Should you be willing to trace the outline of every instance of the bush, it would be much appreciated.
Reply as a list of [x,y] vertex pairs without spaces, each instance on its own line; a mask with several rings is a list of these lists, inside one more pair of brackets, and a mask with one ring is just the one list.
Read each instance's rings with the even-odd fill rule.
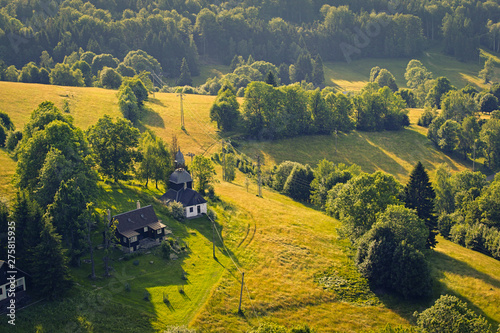
[[467,225],[465,224],[456,224],[451,228],[450,233],[450,239],[454,242],[460,245],[464,246],[465,244],[465,238],[467,231]]
[[100,73],[100,80],[101,84],[104,88],[113,89],[118,89],[122,83],[122,76],[112,68],[106,67],[104,67]]
[[419,118],[417,124],[420,126],[428,128],[430,124],[431,124],[435,117],[436,117],[437,113],[436,111],[432,109],[426,108]]
[[465,246],[470,249],[477,250],[481,251],[484,247],[484,238],[483,234],[484,234],[486,230],[485,231],[486,228],[484,224],[483,224],[478,223],[471,226],[468,226],[466,230],[467,230],[465,237]]
[[14,151],[20,141],[21,141],[22,137],[22,132],[18,130],[16,131],[10,131],[7,136],[5,143],[5,146],[8,150],[13,151]]
[[172,251],[170,243],[168,241],[164,240],[163,242],[162,240],[161,247],[162,257],[165,259],[169,259],[170,257],[171,249]]
[[406,298],[428,296],[431,289],[431,278],[428,264],[423,253],[416,249],[411,245],[403,241],[397,247],[394,252],[391,265],[391,275],[392,289],[401,294]]
[[435,303],[433,306],[420,313],[421,314],[415,313],[417,320],[417,325],[428,333],[449,332],[480,333],[490,332],[491,326],[489,325],[484,317],[477,314],[466,306],[468,305],[457,298],[458,297],[447,295],[442,295]]
[[181,221],[185,219],[186,218],[185,211],[184,207],[183,207],[182,203],[175,201],[171,202],[170,202],[167,207],[170,214],[173,218],[179,221]]
[[7,131],[3,125],[1,123],[0,125],[0,147],[4,147],[6,142],[7,135]]
[[54,69],[51,70],[50,75],[50,83],[54,85],[69,86],[84,86],[84,82],[83,75],[80,69],[72,70],[69,65],[65,64],[57,63]]
[[438,218],[438,222],[437,226],[439,231],[444,238],[449,239],[451,229],[454,223],[454,222],[450,214],[443,214]]

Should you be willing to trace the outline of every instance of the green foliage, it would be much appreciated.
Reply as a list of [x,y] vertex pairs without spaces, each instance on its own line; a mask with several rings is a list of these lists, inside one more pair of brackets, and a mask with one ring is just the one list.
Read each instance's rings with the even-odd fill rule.
[[[400,96],[404,101],[405,101],[408,108],[416,108],[417,106],[417,97],[412,90],[404,88],[397,90],[396,95]],[[425,126],[426,127],[429,125]]]
[[450,91],[455,89],[451,84],[449,80],[445,77],[438,77],[433,83],[426,97],[426,102],[429,106],[434,107],[441,108],[441,101],[443,96]]
[[34,62],[30,62],[24,66],[19,74],[18,79],[19,82],[30,83],[40,83],[40,78],[39,69]]
[[498,98],[494,95],[489,93],[487,93],[483,95],[479,101],[479,109],[481,112],[490,113],[498,109],[499,102]]
[[15,82],[19,82],[18,81],[19,72],[14,65],[12,65],[8,67],[7,68],[3,74],[2,76],[5,81]]
[[489,332],[491,328],[485,318],[477,314],[466,306],[468,305],[456,297],[448,295],[442,295],[431,307],[419,314],[415,313],[418,326],[427,332],[432,333],[450,332],[457,333],[480,333]]
[[100,81],[101,85],[105,88],[112,89],[117,89],[121,86],[122,82],[122,78],[121,76],[115,69],[107,67],[104,67],[100,72]]
[[437,117],[437,113],[436,110],[428,108],[427,107],[419,118],[417,124],[420,126],[425,127],[429,127],[433,120]]
[[355,172],[356,165],[346,168],[342,165],[335,165],[331,162],[324,159],[318,163],[317,167],[313,170],[314,178],[310,184],[311,192],[310,201],[314,204],[324,209],[326,204],[328,193],[337,183],[345,183],[357,173]]
[[62,297],[72,284],[67,264],[67,260],[61,242],[61,237],[55,231],[51,223],[45,220],[42,224],[42,229],[39,236],[38,244],[33,249],[32,263],[30,266],[30,273],[32,277],[34,286],[33,290],[39,295],[46,298],[51,299]]
[[132,51],[128,52],[124,59],[123,63],[128,66],[134,69],[138,73],[145,71],[154,72],[158,74],[162,72],[162,67],[158,61],[154,57],[150,55],[146,52],[142,50]]
[[95,75],[96,74],[100,71],[105,67],[113,68],[111,69],[117,68],[119,61],[110,54],[101,54],[94,56],[94,57],[91,64],[92,71]]
[[456,121],[460,123],[467,117],[472,116],[477,112],[478,108],[473,96],[464,93],[456,90],[452,90],[445,94],[442,98],[442,105],[441,103],[442,111],[441,116],[447,120],[451,119]]
[[461,132],[461,128],[460,124],[453,120],[446,120],[437,132],[438,142],[439,148],[446,152],[451,152],[457,149],[459,145],[460,141]]
[[439,216],[437,224],[437,227],[440,233],[444,238],[449,239],[452,226],[454,225],[454,222],[453,217],[446,213]]
[[500,166],[500,119],[489,119],[482,127],[480,132],[480,136],[481,140],[485,144],[484,148],[484,152],[487,158],[487,164],[491,167],[496,167]]
[[488,57],[486,61],[485,62],[484,67],[479,73],[479,77],[482,78],[484,83],[489,83],[491,79],[494,72],[495,65],[493,60],[492,57]]
[[[74,63],[71,68],[74,72],[78,68],[82,73],[84,80],[85,86],[89,87],[92,86],[92,70],[90,66],[86,61],[81,60]],[[102,83],[102,78],[101,81]]]
[[383,212],[390,205],[398,204],[402,186],[392,176],[379,171],[373,174],[369,174],[363,173],[351,179],[345,184],[338,188],[334,187],[328,194],[328,200],[326,205],[328,213],[338,215],[343,223],[347,235],[354,238],[358,238],[368,231],[375,222],[378,214]]
[[5,147],[6,140],[7,136],[7,131],[3,125],[1,123],[0,125],[0,147]]
[[125,118],[129,120],[133,123],[139,119],[140,115],[140,110],[137,99],[133,91],[130,86],[126,85],[122,85],[118,93],[118,103],[120,110]]
[[50,73],[50,83],[54,85],[73,86],[84,86],[84,82],[83,75],[80,69],[72,70],[69,65],[65,64],[57,63]]
[[489,226],[494,226],[500,229],[500,177],[498,173],[494,180],[481,194],[477,199],[478,207],[481,214],[481,222]]
[[285,183],[284,182],[283,191],[284,193],[294,199],[302,201],[308,201],[310,196],[310,184],[313,179],[313,173],[309,165],[304,166],[300,165],[295,165],[288,176]]
[[125,65],[123,62],[119,64],[116,70],[122,77],[132,77],[136,76],[137,72],[132,67]]
[[375,80],[373,82],[377,83],[381,88],[384,87],[389,87],[395,93],[398,89],[394,76],[387,69],[383,68],[384,69],[380,69],[380,70],[376,76]]
[[196,155],[193,160],[193,161],[189,167],[196,185],[196,189],[199,193],[204,194],[210,183],[214,182],[214,177],[216,173],[212,162],[210,159],[201,155]]
[[88,139],[91,145],[94,156],[100,172],[104,176],[112,179],[116,182],[120,179],[125,179],[128,172],[134,169],[133,163],[136,157],[136,149],[138,145],[139,132],[128,120],[117,118],[115,123],[109,116],[105,115],[104,117],[100,118],[96,124],[90,127],[87,131]]
[[139,144],[139,151],[142,157],[139,167],[137,171],[137,176],[141,179],[146,181],[145,188],[148,184],[150,178],[156,181],[156,188],[158,188],[158,181],[165,181],[172,170],[171,154],[165,142],[151,131],[147,130],[142,135]]
[[[418,162],[410,174],[410,178],[404,190],[404,196],[405,206],[411,209],[415,209],[419,218],[423,220],[428,229],[427,243],[427,247],[432,248],[436,246],[435,233],[435,225],[436,223],[434,213],[434,200],[436,196],[434,189],[433,189],[427,172],[421,162]],[[417,244],[413,244],[417,249],[422,250]]]
[[122,85],[119,89],[125,89],[127,86],[131,88],[137,100],[138,106],[142,107],[144,103],[148,98],[148,91],[143,81],[139,76],[136,77],[127,79],[124,79]]
[[214,103],[210,109],[210,120],[217,122],[217,127],[224,131],[230,131],[237,126],[240,119],[239,105],[234,94],[234,87],[231,85],[229,89],[224,89],[224,87],[219,90],[217,97]]
[[177,82],[177,85],[182,86],[186,86],[184,85],[190,86],[192,85],[192,81],[191,74],[189,68],[189,67],[185,58],[183,58],[182,63],[180,69],[180,74],[179,78]]
[[170,258],[170,254],[172,250],[169,242],[165,240],[163,240],[161,244],[161,248],[162,256],[163,258],[169,260]]

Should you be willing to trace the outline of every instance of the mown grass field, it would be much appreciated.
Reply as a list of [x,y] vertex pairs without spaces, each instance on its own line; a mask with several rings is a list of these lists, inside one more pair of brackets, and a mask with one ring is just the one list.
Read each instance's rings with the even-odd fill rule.
[[[87,278],[90,271],[88,263],[73,271],[77,284],[68,299],[61,303],[38,304],[19,312],[18,323],[25,323],[15,328],[20,332],[35,331],[37,326],[45,332],[109,332],[154,332],[171,325],[190,325],[205,331],[226,332],[243,331],[267,319],[287,326],[306,323],[322,332],[346,331],[356,332],[379,328],[386,324],[407,325],[413,323],[412,312],[424,310],[431,301],[405,302],[386,295],[373,293],[354,268],[348,244],[336,236],[340,222],[308,206],[264,188],[262,199],[256,196],[257,186],[252,182],[247,193],[244,175],[239,174],[233,183],[221,182],[219,168],[215,190],[220,199],[210,204],[218,216],[219,229],[231,256],[245,274],[245,286],[243,297],[243,315],[237,315],[241,276],[221,243],[217,242],[217,262],[212,257],[211,228],[206,218],[179,223],[168,218],[163,208],[154,199],[163,193],[151,185],[146,189],[136,182],[102,185],[98,205],[116,212],[133,209],[138,199],[143,205],[153,204],[159,216],[172,230],[175,236],[189,245],[189,252],[170,263],[154,252],[127,261],[117,260],[123,255],[114,253],[114,278],[92,281]],[[335,137],[321,136],[271,142],[240,143],[239,149],[252,157],[257,151],[264,154],[267,167],[287,159],[314,164],[324,157],[336,162],[359,164],[366,172],[382,170],[393,174],[403,182],[416,161],[421,160],[431,172],[440,163],[445,162],[455,171],[466,169],[470,165],[436,151],[426,140],[420,127],[414,125],[405,131],[374,133],[355,132],[339,136],[335,155]],[[434,296],[451,291],[466,300],[496,326],[500,321],[500,314],[496,304],[500,304],[500,262],[440,239],[440,243],[431,258],[432,270],[435,277]],[[75,88],[16,84],[0,82],[0,109],[8,112],[17,127],[21,128],[40,101],[53,98],[60,107],[64,98],[69,98],[72,115],[77,126],[88,129],[104,112],[117,117],[116,91],[92,88]],[[219,139],[215,124],[209,122],[208,110],[215,97],[186,95],[184,101],[186,131],[180,129],[180,103],[176,94],[157,94],[146,104],[148,108],[140,128],[150,128],[169,143],[173,134],[177,135],[182,151],[198,154],[215,149]],[[0,193],[11,198],[15,191],[10,181],[15,169],[15,162],[1,149]],[[16,102],[15,93],[24,91],[22,101]],[[412,110],[410,115],[413,123],[420,110]],[[151,294],[151,302],[143,299],[145,289]],[[184,285],[185,295],[179,293],[179,285]],[[187,273],[188,281],[181,279],[182,271]],[[168,296],[169,304],[163,302],[163,293]],[[98,263],[98,274],[102,275],[102,264]],[[130,284],[130,293],[125,290],[125,283]]]
[[[370,72],[371,68],[377,66],[388,69],[394,76],[399,87],[406,87],[406,82],[404,75],[408,63],[411,59],[398,58],[396,59],[367,59],[355,60],[349,63],[345,61],[337,62],[324,62],[325,81],[325,85],[332,85],[340,91],[351,91],[361,90],[369,79]],[[448,78],[454,86],[460,89],[468,84],[475,86],[480,89],[487,87],[478,76],[479,72],[484,67],[484,59],[479,63],[465,63],[457,61],[455,58],[444,55],[438,50],[434,49],[430,49],[417,58],[427,69],[433,73],[433,78],[444,76]],[[493,81],[497,82],[500,78],[500,69],[496,68],[495,75]],[[483,52],[484,56],[493,56],[496,60],[498,57],[492,54]]]

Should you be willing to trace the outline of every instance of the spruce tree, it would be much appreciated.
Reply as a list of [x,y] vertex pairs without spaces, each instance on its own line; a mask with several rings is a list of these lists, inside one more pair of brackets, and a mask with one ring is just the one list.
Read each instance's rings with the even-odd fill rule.
[[277,86],[277,84],[275,76],[272,72],[273,71],[269,71],[266,77],[266,83],[275,87]]
[[435,193],[425,169],[421,162],[418,162],[410,175],[410,179],[404,190],[404,195],[405,205],[407,208],[416,209],[418,217],[424,220],[426,225],[429,229],[429,235],[426,244],[428,248],[434,248],[437,242],[435,238],[437,233],[435,230],[436,228],[436,219],[434,215],[434,203]]
[[313,65],[312,79],[313,83],[317,86],[319,86],[323,84],[325,80],[324,76],[324,72],[322,59],[320,55],[319,54],[315,57]]
[[180,86],[184,86],[186,85],[191,86],[192,84],[192,80],[191,75],[187,62],[185,58],[183,58],[180,71],[180,76],[178,80],[178,85]]
[[52,299],[63,294],[71,285],[71,280],[67,263],[67,258],[61,242],[61,236],[55,232],[53,225],[49,221],[45,220],[40,233],[38,245],[34,248],[33,255],[33,259],[30,272],[33,278],[34,288],[40,296]]

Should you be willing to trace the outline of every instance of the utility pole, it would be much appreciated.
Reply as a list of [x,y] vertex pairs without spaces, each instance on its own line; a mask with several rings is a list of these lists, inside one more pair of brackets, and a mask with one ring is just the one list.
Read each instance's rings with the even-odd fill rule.
[[188,155],[191,159],[191,164],[193,160],[193,157],[196,155],[190,152],[188,154],[187,152],[187,157]]
[[215,223],[216,222],[212,221],[212,234],[213,250],[213,258],[216,259],[215,248]]
[[258,155],[257,158],[258,176],[258,196],[261,197],[262,197],[262,193],[261,186],[262,185],[261,180],[261,168],[260,159],[260,155]]
[[473,173],[475,170],[475,162],[476,146],[476,141],[474,141],[473,150]]
[[183,93],[182,91],[177,95],[180,96],[180,103],[181,119],[181,127],[184,131],[185,127],[184,120],[183,103]]
[[241,288],[240,295],[239,306],[238,313],[240,314],[242,313],[241,306],[242,302],[242,298],[244,283],[244,272],[242,272],[242,274]]
[[224,139],[221,140],[222,150],[222,178],[224,182],[226,179],[226,161],[225,144]]

